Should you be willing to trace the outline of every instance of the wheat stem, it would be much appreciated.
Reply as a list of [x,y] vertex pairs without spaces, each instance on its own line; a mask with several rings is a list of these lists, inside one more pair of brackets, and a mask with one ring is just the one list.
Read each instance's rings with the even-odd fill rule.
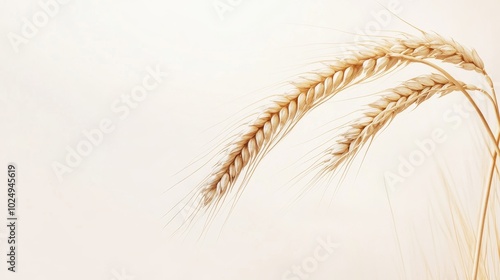
[[[478,271],[480,259],[483,238],[484,232],[485,222],[487,214],[487,210],[489,205],[492,183],[493,183],[494,171],[496,167],[497,157],[497,152],[495,151],[493,155],[493,160],[492,165],[489,172],[487,188],[486,188],[482,202],[482,205],[480,213],[480,218],[476,243],[474,254],[473,271],[473,279],[477,280]],[[499,132],[496,142],[497,148],[500,143],[500,134]]]
[[[468,92],[466,92],[460,85],[459,89],[463,92],[478,114],[487,131],[489,137],[493,140],[495,151],[493,155],[493,163],[488,176],[488,182],[482,202],[481,207],[477,239],[474,255],[473,272],[473,279],[477,280],[478,270],[480,259],[485,223],[489,202],[489,198],[491,190],[495,167],[496,167],[497,156],[500,155],[500,148],[498,140],[498,137],[495,137],[483,114]],[[459,86],[457,81],[450,75],[443,70],[440,70],[444,74]],[[487,78],[493,91],[493,95],[496,97],[493,85],[488,75],[483,71]],[[422,63],[427,64],[439,70],[440,66],[438,66],[426,61],[419,61]],[[495,112],[497,113],[497,122],[498,120],[498,107],[495,101],[493,104],[495,108]],[[413,60],[419,60],[412,57],[405,57],[406,59]]]

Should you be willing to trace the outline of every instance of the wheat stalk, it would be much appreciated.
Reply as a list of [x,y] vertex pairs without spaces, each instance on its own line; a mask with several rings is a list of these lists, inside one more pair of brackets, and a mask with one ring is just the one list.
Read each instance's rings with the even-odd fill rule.
[[[422,32],[422,37],[407,35],[398,38],[388,39],[378,42],[368,42],[359,45],[360,49],[347,53],[344,57],[335,59],[324,68],[292,83],[294,89],[290,92],[278,97],[269,104],[256,119],[246,125],[246,130],[238,135],[222,152],[224,156],[214,167],[210,175],[202,183],[201,194],[202,202],[199,207],[216,206],[229,192],[243,172],[245,175],[242,184],[244,186],[261,158],[283,137],[287,134],[306,113],[348,87],[382,76],[398,68],[413,63],[422,63],[439,71],[443,75],[437,74],[417,77],[393,89],[377,101],[369,105],[370,109],[364,113],[363,117],[351,123],[351,127],[328,153],[328,159],[323,172],[334,170],[347,159],[352,158],[362,145],[372,138],[399,113],[413,105],[418,105],[438,93],[442,96],[453,91],[461,91],[473,106],[485,127],[489,137],[495,141],[495,150],[486,193],[482,203],[477,243],[474,256],[473,279],[477,278],[485,220],[497,157],[500,153],[499,141],[500,137],[495,137],[485,117],[467,90],[477,90],[487,94],[495,108],[497,119],[500,124],[500,114],[492,81],[484,68],[484,64],[475,50],[467,49],[453,40],[449,40],[437,35]],[[476,71],[484,76],[491,90],[491,97],[485,91],[458,81],[445,70],[428,59],[433,59],[453,64],[465,70]],[[237,192],[243,191],[242,186]]]
[[326,68],[315,73],[294,83],[295,89],[291,92],[283,95],[272,102],[257,119],[247,125],[247,130],[239,135],[223,152],[226,156],[217,163],[209,177],[203,183],[201,193],[204,206],[211,205],[214,201],[218,201],[227,194],[245,168],[258,162],[259,156],[265,153],[270,144],[286,134],[303,115],[313,108],[344,89],[365,80],[383,75],[396,68],[412,62],[405,57],[422,60],[431,58],[454,64],[466,70],[473,70],[483,74],[488,77],[484,69],[484,64],[475,51],[467,49],[454,41],[445,39],[439,35],[424,33],[422,37],[408,36],[387,40],[377,43],[372,42],[363,44],[362,49],[351,52],[343,58],[334,60]]
[[[413,105],[418,105],[432,97],[437,93],[442,96],[454,91],[459,90],[459,87],[442,75],[438,74],[430,74],[417,77],[403,83],[397,87],[387,90],[387,93],[377,100],[369,104],[367,110],[363,112],[361,117],[353,121],[347,126],[348,130],[339,136],[334,145],[325,152],[327,158],[322,162],[325,164],[323,172],[332,171],[344,162],[356,154],[359,149],[372,138],[398,114]],[[468,85],[460,82],[460,85],[467,90],[479,90],[476,86]]]

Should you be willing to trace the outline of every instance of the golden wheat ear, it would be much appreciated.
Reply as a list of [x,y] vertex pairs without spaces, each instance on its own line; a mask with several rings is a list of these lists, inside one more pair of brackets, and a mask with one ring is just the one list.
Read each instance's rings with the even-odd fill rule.
[[258,118],[246,126],[246,130],[239,135],[227,148],[222,151],[223,157],[214,167],[212,173],[203,181],[201,191],[204,206],[215,205],[228,194],[242,173],[245,173],[243,184],[245,184],[247,175],[251,175],[253,169],[258,163],[260,158],[265,155],[274,143],[278,142],[306,113],[344,89],[364,81],[382,76],[398,68],[413,62],[406,57],[422,60],[435,59],[454,64],[464,69],[485,73],[483,69],[484,64],[474,51],[470,50],[451,40],[447,40],[440,36],[432,34],[425,34],[421,37],[409,36],[376,42],[365,43],[344,57],[331,62],[328,67],[315,73],[310,74],[308,78],[294,82],[295,89],[290,93],[284,95],[271,102]]
[[462,92],[473,106],[485,127],[489,137],[495,142],[492,166],[489,175],[488,185],[481,206],[481,215],[477,233],[477,242],[474,253],[473,280],[477,279],[478,275],[485,221],[488,213],[488,206],[497,158],[500,153],[499,141],[500,135],[495,137],[485,117],[467,90],[478,90],[487,94],[471,85],[466,85],[458,81],[445,70],[430,60],[453,64],[463,69],[477,72],[484,75],[491,90],[490,100],[494,106],[497,119],[500,124],[500,117],[493,83],[486,71],[483,62],[476,51],[464,47],[453,40],[448,40],[438,35],[423,32],[420,37],[407,35],[378,42],[367,42],[357,45],[358,49],[352,51],[343,57],[334,60],[327,67],[293,83],[294,88],[291,92],[278,97],[269,104],[256,119],[245,126],[245,130],[241,133],[221,152],[222,158],[213,168],[212,172],[201,184],[201,190],[194,197],[201,197],[201,201],[195,213],[202,209],[210,208],[209,214],[213,218],[218,207],[232,190],[238,179],[242,177],[242,182],[236,193],[235,203],[258,163],[298,122],[305,114],[345,89],[363,82],[371,81],[411,63],[422,63],[439,71],[443,75],[435,74],[415,78],[390,91],[379,100],[371,104],[364,117],[352,123],[351,128],[339,139],[334,147],[328,151],[329,159],[324,167],[323,174],[335,169],[341,164],[354,156],[361,146],[371,139],[399,113],[414,104],[419,104],[436,94],[443,95],[455,90]]
[[[347,124],[348,130],[339,136],[334,145],[324,152],[326,156],[324,161],[323,172],[332,171],[351,158],[358,152],[361,147],[368,142],[397,115],[413,105],[418,105],[435,95],[443,96],[454,91],[460,90],[460,88],[444,76],[439,74],[432,74],[417,77],[407,81],[396,87],[388,90],[377,100],[369,104],[361,117]],[[464,84],[462,81],[459,85],[467,90],[479,90],[476,86]]]

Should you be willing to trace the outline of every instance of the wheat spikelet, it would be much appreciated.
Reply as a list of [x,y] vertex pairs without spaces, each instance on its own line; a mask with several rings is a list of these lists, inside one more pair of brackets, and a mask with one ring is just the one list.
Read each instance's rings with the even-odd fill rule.
[[311,74],[307,77],[293,83],[295,90],[276,99],[263,111],[259,117],[248,125],[246,130],[235,139],[227,149],[223,150],[224,158],[217,163],[211,174],[203,183],[201,193],[204,206],[210,205],[214,200],[219,201],[231,188],[245,167],[256,163],[269,144],[285,135],[294,124],[308,111],[344,89],[365,80],[383,75],[397,68],[411,62],[401,57],[391,55],[398,54],[420,59],[427,59],[431,58],[454,64],[464,69],[485,73],[483,63],[475,51],[466,49],[454,41],[447,40],[437,35],[425,33],[422,37],[408,36],[386,40],[377,43],[373,42],[363,44],[359,50],[354,51],[342,58],[334,60],[324,69]]
[[[440,74],[432,74],[417,77],[403,83],[397,87],[391,89],[379,99],[369,104],[367,109],[360,118],[353,121],[348,125],[348,130],[337,138],[335,145],[328,149],[325,153],[327,157],[323,162],[325,165],[323,171],[331,171],[335,169],[346,160],[354,156],[361,147],[372,138],[387,124],[398,114],[413,105],[418,105],[427,100],[436,94],[443,96],[453,91],[459,90],[459,87]],[[474,86],[460,83],[461,86],[468,90],[479,90]]]

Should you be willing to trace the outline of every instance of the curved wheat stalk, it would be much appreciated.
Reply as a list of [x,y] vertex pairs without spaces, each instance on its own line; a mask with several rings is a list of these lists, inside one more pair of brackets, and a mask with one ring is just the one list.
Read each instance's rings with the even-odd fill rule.
[[261,115],[247,126],[247,130],[239,135],[224,152],[226,156],[217,163],[209,177],[204,181],[201,192],[204,206],[213,205],[228,193],[244,169],[255,165],[271,144],[282,137],[310,110],[344,89],[369,79],[381,76],[398,67],[412,62],[404,57],[410,57],[422,60],[431,58],[454,64],[466,70],[472,70],[487,75],[482,61],[474,50],[469,50],[452,40],[447,40],[438,35],[425,33],[422,37],[409,36],[387,40],[377,43],[364,44],[360,50],[353,51],[345,57],[330,63],[328,67],[294,83],[295,90],[274,100]]
[[[215,207],[231,190],[240,176],[244,173],[243,187],[262,157],[283,137],[287,134],[306,113],[348,87],[382,76],[398,68],[413,63],[423,63],[440,71],[442,75],[434,74],[415,78],[392,90],[386,95],[370,105],[370,110],[365,113],[364,117],[351,124],[351,129],[346,132],[333,148],[328,150],[329,156],[323,172],[331,171],[350,158],[370,139],[397,114],[413,105],[417,105],[436,94],[444,95],[456,90],[462,92],[473,106],[486,128],[489,137],[495,140],[495,151],[486,194],[482,203],[476,250],[474,256],[473,279],[477,278],[483,233],[493,175],[496,165],[496,159],[500,152],[498,145],[500,137],[494,136],[490,126],[467,90],[477,90],[487,93],[471,85],[467,85],[454,79],[448,72],[428,60],[433,59],[453,64],[465,70],[476,71],[484,76],[491,90],[490,100],[494,106],[500,124],[500,117],[493,83],[476,51],[465,48],[453,40],[448,40],[436,34],[422,33],[421,37],[405,35],[403,37],[361,44],[361,49],[349,53],[342,58],[336,59],[325,68],[293,83],[294,89],[290,92],[276,98],[254,121],[249,123],[246,128],[222,153],[226,154],[214,167],[210,175],[202,183],[201,194],[202,202],[200,207],[209,206]],[[242,186],[237,193],[242,191]]]
[[[326,157],[323,172],[332,171],[347,160],[351,158],[358,152],[361,147],[371,139],[395,117],[395,116],[413,105],[418,105],[427,100],[436,94],[442,96],[461,89],[444,76],[439,74],[432,74],[417,77],[403,83],[397,87],[390,89],[379,99],[369,104],[367,110],[361,114],[364,116],[351,122],[348,126],[348,130],[337,138],[333,146],[325,151]],[[468,85],[460,82],[460,85],[467,90],[479,90],[476,86]]]

